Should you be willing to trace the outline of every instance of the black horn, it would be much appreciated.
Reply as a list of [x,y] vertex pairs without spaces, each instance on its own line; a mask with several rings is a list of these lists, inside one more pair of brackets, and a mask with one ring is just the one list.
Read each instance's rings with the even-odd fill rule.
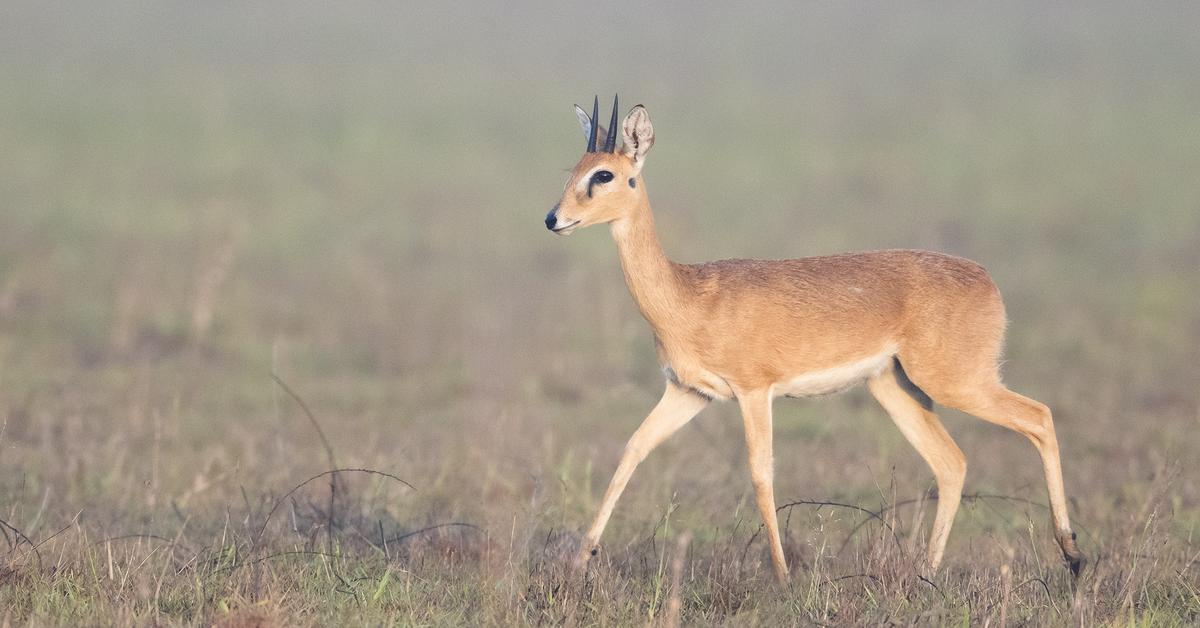
[[598,96],[596,96],[594,100],[594,105],[591,120],[591,125],[587,147],[587,153],[596,152],[597,143],[598,127],[597,119],[598,117]]
[[604,147],[604,151],[610,153],[615,152],[618,117],[618,102],[617,95],[614,95],[614,100],[611,119]]

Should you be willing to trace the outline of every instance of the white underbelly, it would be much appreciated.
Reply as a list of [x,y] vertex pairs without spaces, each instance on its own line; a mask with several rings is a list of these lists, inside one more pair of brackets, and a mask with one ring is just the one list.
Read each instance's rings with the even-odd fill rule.
[[843,391],[883,372],[891,363],[896,352],[895,348],[890,347],[883,352],[852,362],[821,370],[809,372],[779,383],[774,386],[773,391],[776,396],[804,397],[831,394]]

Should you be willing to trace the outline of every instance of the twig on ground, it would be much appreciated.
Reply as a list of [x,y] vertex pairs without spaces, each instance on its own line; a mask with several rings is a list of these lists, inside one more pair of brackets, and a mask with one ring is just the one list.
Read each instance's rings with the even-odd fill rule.
[[[277,374],[272,372],[271,377],[275,383],[297,403],[304,413],[313,427],[325,450],[330,468],[337,468],[334,452],[331,445],[314,414],[303,399]],[[327,526],[327,550],[332,553],[335,505],[337,493],[336,474],[330,476],[330,495]]]
[[366,468],[344,468],[325,471],[311,477],[298,484],[274,502],[272,507],[264,519],[255,537],[255,547],[259,546],[264,533],[270,520],[281,504],[299,490],[308,484],[323,477],[339,473],[355,472],[381,476],[402,484],[415,491],[418,490],[415,486],[393,474]]
[[[838,548],[837,553],[840,554],[859,530],[873,519],[883,521],[882,516],[899,508],[915,504],[925,500],[937,500],[939,495],[928,495],[920,498],[898,501],[875,512],[860,508],[857,508],[870,516],[854,526]],[[981,493],[962,494],[961,498],[962,502],[970,502],[992,500],[1014,502],[1036,507],[1045,510],[1049,510],[1048,506],[1025,498],[1013,496]],[[1077,523],[1073,526],[1090,540],[1094,540],[1093,536],[1082,526]]]
[[[877,513],[865,508],[856,505],[827,501],[797,500],[777,507],[775,513],[801,505],[816,506],[818,510],[825,506],[845,508],[858,511],[868,515],[867,521],[874,519],[878,520],[891,533],[897,545],[902,547],[899,537],[892,525],[885,520],[881,516],[886,510]],[[761,523],[758,528],[747,543],[742,554],[742,562],[750,548],[764,527]],[[862,524],[854,528],[856,532]]]
[[159,535],[145,533],[136,533],[104,538],[101,540],[94,542],[93,545],[99,545],[115,541],[134,539],[147,539],[160,541],[172,546],[177,542],[173,540]]
[[341,555],[312,550],[293,550],[268,555],[236,563],[223,568],[218,569],[213,573],[220,573],[226,571],[232,571],[247,565],[253,565],[282,557],[297,555],[302,555],[326,557],[335,559],[345,557]]
[[19,541],[15,542],[10,542],[10,546],[9,555],[17,549],[22,541],[30,546],[33,552],[37,557],[39,565],[41,564],[41,556],[37,549],[38,545],[33,542],[27,535],[19,529],[3,520],[0,520],[0,529],[6,529],[12,531]]
[[395,543],[421,534],[439,529],[451,527],[458,527],[470,529],[478,532],[483,530],[479,526],[465,522],[449,522],[447,523],[437,524],[395,536],[389,539],[385,539],[385,543]]

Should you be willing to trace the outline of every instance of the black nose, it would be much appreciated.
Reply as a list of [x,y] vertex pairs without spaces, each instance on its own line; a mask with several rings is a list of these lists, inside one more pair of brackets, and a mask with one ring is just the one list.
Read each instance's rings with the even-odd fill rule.
[[556,224],[557,220],[556,214],[559,208],[557,203],[548,213],[545,218],[545,224],[547,229],[553,230]]

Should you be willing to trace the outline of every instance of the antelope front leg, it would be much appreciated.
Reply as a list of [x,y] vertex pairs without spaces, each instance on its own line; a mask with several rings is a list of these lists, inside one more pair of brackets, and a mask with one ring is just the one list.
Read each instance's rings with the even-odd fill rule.
[[696,393],[668,382],[665,392],[659,402],[628,441],[617,469],[609,484],[596,517],[582,544],[573,566],[577,568],[582,567],[593,553],[615,505],[638,464],[656,447],[688,422],[708,404],[708,399]]
[[773,487],[773,441],[772,398],[769,390],[737,394],[743,416],[750,471],[757,502],[768,536],[772,561],[777,578],[782,585],[788,582],[788,570],[783,552],[778,525]]

